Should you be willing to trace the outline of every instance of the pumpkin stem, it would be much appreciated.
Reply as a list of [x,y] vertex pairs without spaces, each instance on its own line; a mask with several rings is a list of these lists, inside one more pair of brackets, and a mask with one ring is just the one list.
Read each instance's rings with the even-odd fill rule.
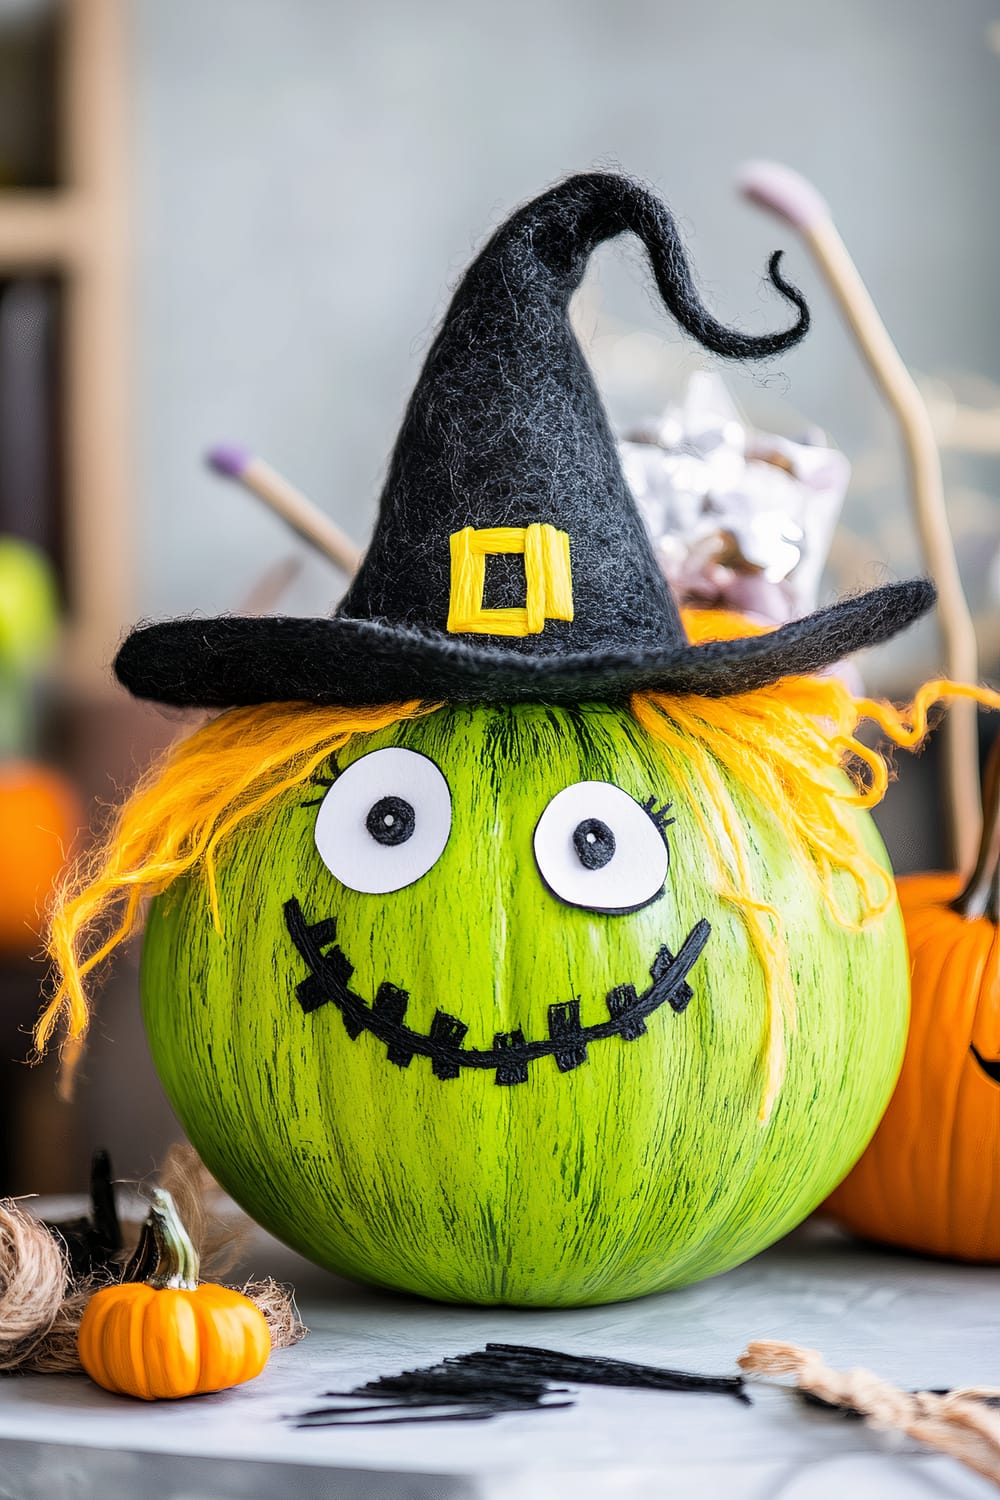
[[160,1188],[153,1191],[153,1202],[143,1228],[139,1244],[123,1276],[123,1281],[144,1281],[155,1289],[195,1289],[198,1285],[200,1264],[198,1254],[181,1221],[170,1193]]
[[976,865],[964,889],[952,904],[952,909],[968,920],[985,917],[995,924],[1000,924],[1000,734],[994,740],[986,764],[983,792],[983,828]]

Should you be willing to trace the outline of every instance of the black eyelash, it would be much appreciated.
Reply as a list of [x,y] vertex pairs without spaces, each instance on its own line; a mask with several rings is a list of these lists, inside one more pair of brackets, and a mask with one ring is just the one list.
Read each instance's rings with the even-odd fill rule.
[[666,828],[677,822],[676,818],[667,816],[674,803],[670,802],[657,806],[655,796],[651,796],[641,805],[666,843]]
[[[331,754],[326,763],[332,774],[324,776],[318,768],[309,776],[309,784],[329,789],[341,773],[335,754]],[[324,799],[324,795],[299,804],[306,808],[320,805]]]

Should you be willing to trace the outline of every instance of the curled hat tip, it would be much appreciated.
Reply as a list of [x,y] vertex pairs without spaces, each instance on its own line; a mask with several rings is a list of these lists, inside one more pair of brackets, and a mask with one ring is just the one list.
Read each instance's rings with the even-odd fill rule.
[[830,210],[824,198],[808,179],[793,169],[780,163],[758,160],[745,163],[737,173],[736,184],[739,191],[746,199],[776,214],[801,231],[809,230],[819,222],[830,218]]
[[235,444],[221,444],[213,447],[206,453],[206,463],[216,472],[229,478],[239,478],[250,462],[252,456],[248,448]]

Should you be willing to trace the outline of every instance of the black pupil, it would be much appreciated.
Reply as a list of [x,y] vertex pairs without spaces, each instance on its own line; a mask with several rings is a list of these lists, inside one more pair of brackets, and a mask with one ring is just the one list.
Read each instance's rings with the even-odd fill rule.
[[366,821],[367,830],[378,843],[387,846],[401,845],[410,838],[415,829],[415,812],[411,804],[403,799],[393,796],[380,798],[369,810]]
[[605,867],[613,857],[616,850],[616,841],[612,831],[601,819],[589,818],[579,823],[575,829],[572,836],[574,847],[582,865],[588,870],[596,870]]

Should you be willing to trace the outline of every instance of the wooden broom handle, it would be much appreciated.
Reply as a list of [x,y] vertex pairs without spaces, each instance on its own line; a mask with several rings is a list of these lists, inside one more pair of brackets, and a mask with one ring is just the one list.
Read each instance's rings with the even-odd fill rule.
[[[916,521],[925,561],[937,587],[939,620],[944,642],[947,673],[953,680],[974,683],[979,675],[975,630],[962,587],[945,505],[940,457],[930,418],[921,394],[895,346],[822,198],[807,180],[779,164],[755,163],[742,169],[740,191],[753,202],[781,216],[800,233],[825,278],[865,360],[896,419],[907,460]],[[953,703],[944,727],[946,793],[952,858],[959,872],[968,872],[976,861],[980,816],[976,704],[969,699]]]

